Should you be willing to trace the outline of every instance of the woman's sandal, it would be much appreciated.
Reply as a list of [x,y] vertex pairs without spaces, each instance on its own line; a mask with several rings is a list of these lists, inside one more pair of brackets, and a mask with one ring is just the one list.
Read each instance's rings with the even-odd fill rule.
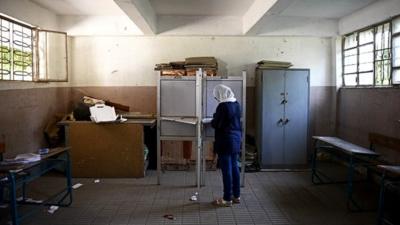
[[225,201],[224,199],[220,198],[215,200],[211,203],[214,205],[220,207],[231,207],[232,205],[232,201]]

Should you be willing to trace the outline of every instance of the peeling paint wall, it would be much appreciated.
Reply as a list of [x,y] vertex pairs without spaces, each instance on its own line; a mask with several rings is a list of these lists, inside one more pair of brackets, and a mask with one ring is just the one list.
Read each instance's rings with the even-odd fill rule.
[[[396,88],[341,88],[338,94],[338,106],[337,129],[337,134],[341,137],[347,140],[364,146],[365,147],[369,147],[368,136],[369,132],[373,132],[400,139],[400,89]],[[396,152],[385,152],[392,162],[400,163],[400,155],[398,151]]]
[[230,75],[240,75],[242,70],[246,70],[248,74],[248,86],[254,86],[254,74],[256,62],[265,59],[287,61],[292,62],[296,68],[310,68],[311,74],[311,86],[335,86],[335,77],[331,75],[331,38],[283,37],[190,37],[173,36],[175,37],[73,37],[71,42],[72,86],[156,86],[156,74],[153,67],[157,63],[183,60],[187,57],[196,56],[215,56],[219,61],[220,69]]
[[70,105],[70,88],[62,88],[39,88],[27,89],[5,90],[0,90],[0,133],[5,135],[6,152],[5,157],[12,157],[19,153],[32,152],[36,152],[39,148],[48,146],[45,141],[43,132],[46,125],[57,113],[65,114],[71,109]]
[[[140,110],[142,106],[144,111],[156,105],[155,92],[157,74],[154,70],[154,65],[158,63],[183,60],[187,57],[196,56],[215,56],[218,60],[220,73],[232,75],[241,75],[241,70],[246,70],[248,76],[247,113],[247,128],[250,133],[254,128],[254,110],[255,104],[254,88],[255,64],[262,59],[288,61],[293,63],[295,68],[310,68],[311,75],[311,123],[310,128],[311,134],[326,134],[333,135],[335,128],[335,110],[336,98],[335,86],[336,82],[331,62],[334,55],[333,41],[329,38],[299,37],[216,37],[190,37],[186,36],[160,37],[71,37],[72,54],[71,62],[73,75],[71,83],[74,89],[81,89],[102,97],[120,101],[124,104],[132,105],[132,98],[144,99],[148,97],[140,94],[147,86],[152,88],[145,92],[151,97],[142,104],[137,104],[133,107]],[[121,86],[121,91],[115,91]]]

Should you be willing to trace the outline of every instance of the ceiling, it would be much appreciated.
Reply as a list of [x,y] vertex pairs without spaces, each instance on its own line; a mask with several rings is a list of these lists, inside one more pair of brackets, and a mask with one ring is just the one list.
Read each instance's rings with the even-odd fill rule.
[[254,1],[255,0],[149,0],[157,15],[166,15],[205,16],[242,16],[249,8]]
[[[125,16],[129,17],[138,28],[146,35],[230,35],[244,35],[264,33],[268,34],[269,27],[282,30],[280,26],[282,20],[283,25],[291,27],[301,23],[316,24],[323,26],[336,24],[338,19],[379,0],[30,0],[33,2],[49,10],[62,17],[83,16]],[[308,25],[300,25],[304,27],[313,27]]]
[[120,8],[115,3],[113,0],[30,0],[33,2],[43,7],[48,9],[58,15],[71,15],[88,16],[86,15],[93,16],[101,16],[120,15],[122,12]]
[[327,18],[338,19],[351,13],[375,1],[376,0],[298,0],[290,4],[288,8],[283,11],[282,14],[284,16],[312,17],[323,18]]

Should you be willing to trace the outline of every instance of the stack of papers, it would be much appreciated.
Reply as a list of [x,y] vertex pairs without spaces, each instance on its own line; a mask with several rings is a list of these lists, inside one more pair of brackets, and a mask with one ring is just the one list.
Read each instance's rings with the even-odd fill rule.
[[30,153],[26,153],[24,154],[20,154],[15,157],[15,160],[20,160],[28,162],[32,162],[39,161],[41,158],[42,157],[38,154]]
[[21,164],[25,164],[33,162],[40,161],[41,159],[40,155],[39,154],[29,153],[23,153],[25,154],[21,154],[17,155],[14,159],[5,159],[4,161],[0,162],[0,165],[10,165]]
[[262,60],[257,63],[257,68],[260,69],[267,69],[284,68],[288,68],[292,66],[292,63],[288,62],[278,61]]

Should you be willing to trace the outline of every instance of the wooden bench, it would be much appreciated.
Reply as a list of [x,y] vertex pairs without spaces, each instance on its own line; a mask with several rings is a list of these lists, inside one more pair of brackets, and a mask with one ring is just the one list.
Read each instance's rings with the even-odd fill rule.
[[[400,186],[400,164],[394,165],[393,166],[393,162],[389,162],[384,159],[380,157],[376,159],[376,163],[382,163],[371,170],[371,171],[376,172],[381,175],[380,184],[380,188],[377,222],[378,225],[385,224],[392,224],[384,215],[385,193],[388,190],[394,191],[394,189],[399,190]],[[392,152],[400,154],[400,139],[385,136],[380,134],[374,133],[369,133],[370,148],[379,152],[383,148]]]
[[[336,137],[322,136],[313,136],[315,143],[314,153],[312,159],[312,182],[315,184],[322,184],[343,183],[347,184],[346,188],[347,198],[347,206],[349,210],[356,211],[362,211],[362,209],[353,197],[353,188],[355,167],[363,166],[370,163],[369,161],[379,156],[379,154],[367,148],[362,147],[346,141],[342,139]],[[334,181],[317,168],[317,156],[320,151],[323,151],[331,154],[340,156],[340,158],[348,167],[347,175],[347,179],[343,181]]]

